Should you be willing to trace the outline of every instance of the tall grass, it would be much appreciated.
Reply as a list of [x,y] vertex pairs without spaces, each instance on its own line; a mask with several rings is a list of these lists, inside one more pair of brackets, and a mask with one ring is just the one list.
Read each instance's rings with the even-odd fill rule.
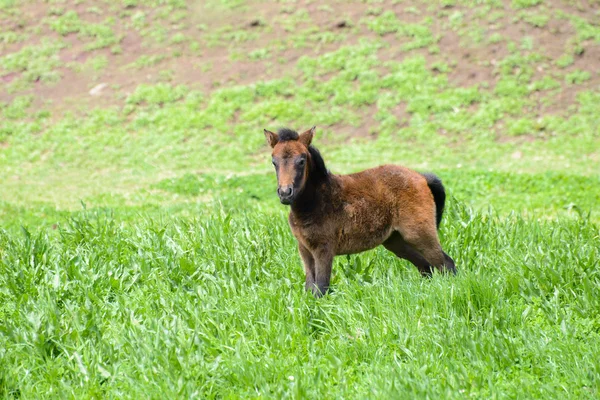
[[597,226],[585,220],[538,221],[517,216],[498,218],[493,213],[481,214],[457,204],[450,208],[441,230],[443,245],[456,260],[460,273],[455,277],[420,278],[415,268],[382,249],[347,258],[339,257],[334,266],[333,293],[318,301],[303,292],[302,267],[283,213],[256,209],[229,213],[218,207],[195,219],[145,218],[126,224],[109,212],[93,210],[80,213],[54,230],[23,230],[20,235],[0,233],[0,394],[5,398],[80,397],[172,398],[271,397],[389,397],[594,398],[600,393],[600,267],[600,234]]

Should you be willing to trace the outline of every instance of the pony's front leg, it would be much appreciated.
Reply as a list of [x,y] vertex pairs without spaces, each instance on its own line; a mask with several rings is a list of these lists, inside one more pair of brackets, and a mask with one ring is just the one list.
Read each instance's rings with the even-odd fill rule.
[[315,262],[315,285],[313,285],[312,291],[315,297],[320,297],[326,294],[329,288],[333,261],[335,254],[329,246],[323,246],[312,252]]
[[305,291],[311,291],[315,286],[315,262],[314,258],[310,252],[305,246],[298,242],[298,248],[304,265],[305,273]]

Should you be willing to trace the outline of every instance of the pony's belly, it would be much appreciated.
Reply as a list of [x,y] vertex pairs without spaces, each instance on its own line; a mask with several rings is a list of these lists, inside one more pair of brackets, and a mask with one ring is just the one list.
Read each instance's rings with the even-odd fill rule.
[[338,235],[337,248],[336,252],[338,255],[358,253],[372,249],[382,244],[390,236],[392,232],[391,228],[386,227],[369,231],[365,230],[350,232],[342,230]]
[[392,233],[391,222],[391,216],[388,210],[375,202],[370,202],[364,198],[345,204],[343,210],[342,217],[337,220],[341,222],[337,229],[337,254],[351,254],[369,250],[379,245],[389,237]]

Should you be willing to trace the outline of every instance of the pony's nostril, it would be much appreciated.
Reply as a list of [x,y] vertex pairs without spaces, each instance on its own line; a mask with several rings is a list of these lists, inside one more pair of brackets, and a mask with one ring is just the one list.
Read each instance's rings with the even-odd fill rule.
[[291,196],[293,192],[293,188],[291,187],[286,187],[282,188],[279,188],[278,191],[280,196],[285,197],[289,197]]

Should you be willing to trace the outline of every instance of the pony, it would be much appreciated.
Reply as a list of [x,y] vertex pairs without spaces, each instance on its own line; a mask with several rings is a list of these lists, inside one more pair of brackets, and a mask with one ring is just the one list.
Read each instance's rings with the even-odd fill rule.
[[264,134],[272,150],[272,161],[277,177],[277,193],[282,204],[291,206],[288,221],[292,233],[298,242],[298,250],[304,265],[305,275],[305,290],[311,292],[317,297],[323,296],[329,289],[333,261],[335,256],[359,253],[382,245],[397,256],[414,264],[423,276],[431,276],[434,268],[443,273],[456,273],[455,263],[442,249],[437,232],[442,219],[446,195],[441,180],[433,174],[423,174],[399,165],[384,165],[348,175],[336,175],[329,172],[319,151],[311,144],[316,126],[300,134],[288,128],[279,129],[277,133],[264,129]]

